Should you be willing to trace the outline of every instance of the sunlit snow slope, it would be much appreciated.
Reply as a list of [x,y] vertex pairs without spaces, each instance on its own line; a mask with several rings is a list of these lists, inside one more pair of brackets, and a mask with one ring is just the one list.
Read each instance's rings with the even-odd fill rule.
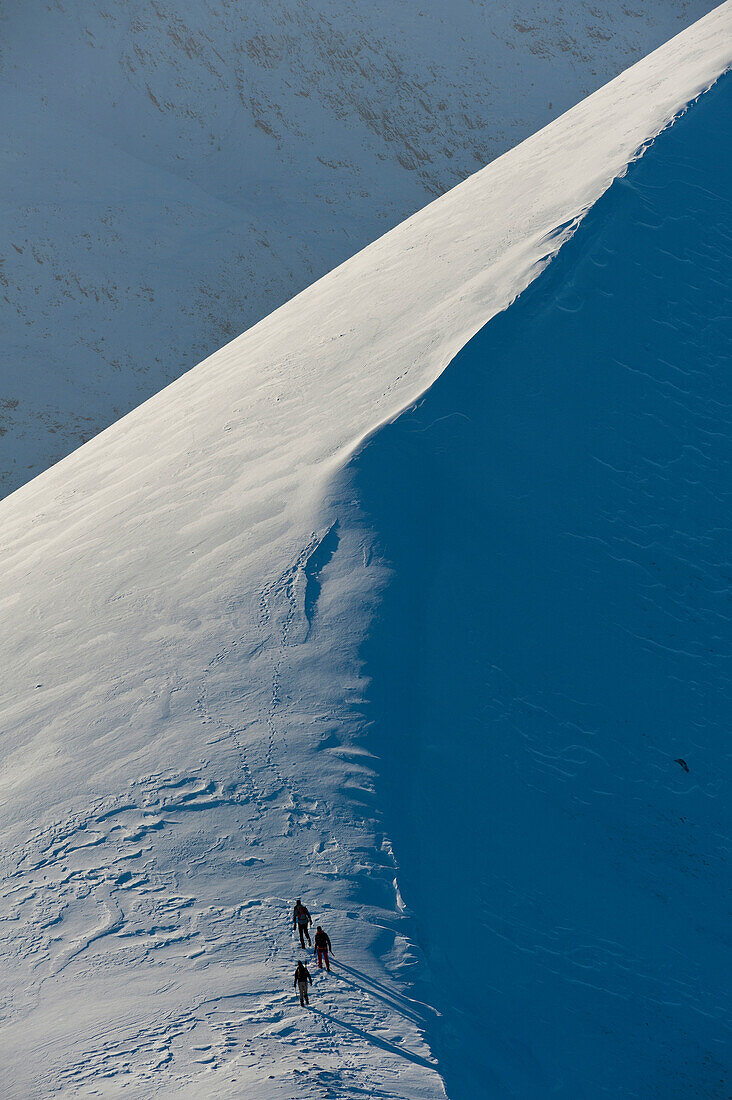
[[[382,683],[368,687],[360,653],[386,573],[368,530],[342,499],[344,469],[363,440],[421,396],[478,330],[528,286],[637,151],[730,64],[728,3],[552,124],[346,263],[129,416],[0,504],[0,577],[2,692],[0,999],[3,1051],[0,1092],[10,1097],[101,1094],[278,1097],[438,1097],[466,1086],[454,1064],[461,1048],[444,1040],[467,996],[457,979],[425,987],[427,937],[410,842],[387,788],[396,762],[380,758],[384,725],[367,730]],[[287,923],[292,902],[300,894],[331,933],[337,956],[333,975],[317,975],[311,1012],[301,1012],[290,989],[296,952]],[[483,1032],[487,1082],[520,1083],[499,1059],[498,1045],[524,1041],[525,1031]],[[485,952],[497,960],[496,936],[485,934]]]
[[450,0],[393,0],[384,6],[369,0],[206,0],[4,0],[0,17],[0,96],[3,120],[0,208],[4,244],[0,274],[0,496],[6,494],[52,464],[391,227],[524,138],[711,9],[711,0],[563,0]]
[[348,496],[356,496],[394,573],[365,648],[372,730],[367,743],[380,759],[377,793],[399,864],[399,883],[426,959],[417,973],[417,992],[442,1012],[429,1031],[451,1096],[711,1098],[731,1095],[732,1014],[729,985],[730,783],[732,478],[732,393],[729,271],[732,266],[732,77],[726,76],[605,193],[556,260],[520,299],[467,345],[418,407],[381,432],[358,458]]

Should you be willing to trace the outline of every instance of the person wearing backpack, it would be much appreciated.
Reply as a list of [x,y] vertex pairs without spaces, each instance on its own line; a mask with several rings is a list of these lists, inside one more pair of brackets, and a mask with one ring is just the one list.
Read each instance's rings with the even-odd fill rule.
[[307,937],[308,945],[312,945],[308,929],[308,925],[312,926],[312,919],[308,910],[302,903],[301,899],[297,899],[293,911],[293,929],[297,927],[299,932],[301,947],[305,948],[304,936]]
[[326,970],[330,972],[329,957],[329,951],[332,951],[331,941],[327,933],[323,930],[321,926],[317,926],[317,928],[314,939],[314,951],[317,955],[318,966],[321,970],[323,966],[323,961],[325,961]]
[[294,986],[298,988],[301,1006],[309,1005],[308,984],[312,985],[312,978],[307,968],[303,962],[299,960],[295,973]]

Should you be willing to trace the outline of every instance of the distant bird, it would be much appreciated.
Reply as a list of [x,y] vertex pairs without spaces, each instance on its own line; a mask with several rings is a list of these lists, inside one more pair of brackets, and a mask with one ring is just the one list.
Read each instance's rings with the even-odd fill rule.
[[674,761],[678,764],[689,774],[689,768],[685,760],[681,758],[679,758]]

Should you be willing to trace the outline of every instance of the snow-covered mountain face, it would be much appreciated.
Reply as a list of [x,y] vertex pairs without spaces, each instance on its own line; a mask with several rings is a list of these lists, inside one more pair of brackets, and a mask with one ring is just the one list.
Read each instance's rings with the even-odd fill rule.
[[251,4],[192,0],[98,0],[45,3],[9,0],[2,12],[3,189],[0,201],[6,244],[0,276],[3,352],[0,380],[0,494],[4,495],[46,468],[406,216],[536,130],[712,7],[708,0],[593,3],[505,2],[391,3],[383,7],[359,0]]
[[[0,792],[2,1094],[21,1099],[49,1094],[285,1098],[300,1096],[434,1098],[494,1079],[515,1092],[527,1079],[557,1081],[562,1067],[548,1062],[546,1034],[536,1041],[534,1062],[512,1055],[527,1030],[509,1016],[464,1059],[470,1025],[449,1045],[439,1020],[452,1028],[473,996],[460,966],[453,980],[436,966],[421,878],[403,812],[392,795],[400,761],[385,752],[394,732],[378,705],[379,637],[374,596],[387,593],[388,566],[377,551],[383,533],[364,523],[368,484],[354,487],[347,465],[362,443],[421,396],[483,325],[523,293],[637,152],[730,65],[729,2],[546,128],[367,248],[131,414],[0,504],[0,662],[3,666]],[[337,961],[331,976],[315,973],[312,1012],[301,1012],[291,990],[296,951],[288,922],[298,894],[333,937]],[[565,942],[551,981],[566,1020],[574,977]],[[607,980],[648,971],[617,931],[620,962]],[[502,995],[513,956],[501,955],[500,928],[486,931],[486,947],[502,965]],[[689,454],[713,445],[721,413],[711,395],[708,442],[690,434]],[[455,836],[431,790],[432,830],[447,840]],[[622,796],[593,772],[589,795]],[[568,927],[591,935],[599,930],[589,912]],[[590,1083],[612,1043],[587,1062]],[[654,998],[670,990],[652,969]],[[694,465],[684,483],[690,493],[702,468]],[[485,599],[479,596],[476,623],[483,630]],[[445,814],[455,799],[445,774]],[[475,744],[476,777],[487,766]],[[606,752],[618,770],[623,761],[612,745]],[[482,424],[488,398],[475,394]],[[697,257],[694,278],[709,274]],[[583,954],[572,956],[584,981]],[[714,194],[711,177],[697,189]]]
[[378,799],[398,859],[400,890],[412,912],[424,963],[415,973],[417,995],[440,1010],[428,1031],[451,1097],[726,1097],[732,1083],[726,906],[732,814],[728,798],[732,636],[730,581],[732,454],[729,281],[732,258],[732,77],[726,76],[602,197],[551,266],[516,303],[470,342],[417,407],[378,434],[356,461],[344,500],[357,499],[393,575],[365,648],[372,730],[366,742],[379,760]]

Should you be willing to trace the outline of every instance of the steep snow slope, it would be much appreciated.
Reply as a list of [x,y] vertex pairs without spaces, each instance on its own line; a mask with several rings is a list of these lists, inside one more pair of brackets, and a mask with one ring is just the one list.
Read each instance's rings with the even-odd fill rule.
[[729,566],[732,547],[732,396],[729,273],[732,263],[732,77],[726,76],[601,198],[557,259],[520,299],[467,345],[418,407],[379,434],[359,457],[346,499],[357,497],[394,573],[365,650],[373,731],[366,742],[379,759],[378,799],[398,860],[401,893],[415,912],[415,939],[426,955],[416,992],[440,1010],[429,1031],[452,1100],[482,1096],[727,1097],[732,1083],[728,934],[729,856],[732,828],[728,788],[732,637]]
[[[364,437],[423,393],[471,336],[535,277],[575,224],[641,146],[729,64],[729,3],[343,266],[1,505],[0,595],[6,626],[0,637],[3,670],[1,799],[3,1092],[10,1096],[95,1093],[280,1096],[441,1096],[444,1090],[426,1039],[434,1009],[408,991],[422,958],[400,894],[390,832],[374,783],[379,767],[365,738],[365,687],[358,657],[380,568],[368,569],[367,545],[336,508],[334,476]],[[334,935],[338,972],[317,982],[312,1014],[296,1011],[289,986],[295,954],[287,925],[289,904],[301,893]]]
[[191,0],[55,0],[6,0],[2,14],[3,188],[0,209],[5,232],[0,301],[3,361],[0,379],[0,495],[6,494],[56,461],[370,241],[553,118],[711,8],[710,0],[613,0],[600,9],[586,0],[511,2],[390,3],[385,9],[366,0],[277,0],[262,4]]

